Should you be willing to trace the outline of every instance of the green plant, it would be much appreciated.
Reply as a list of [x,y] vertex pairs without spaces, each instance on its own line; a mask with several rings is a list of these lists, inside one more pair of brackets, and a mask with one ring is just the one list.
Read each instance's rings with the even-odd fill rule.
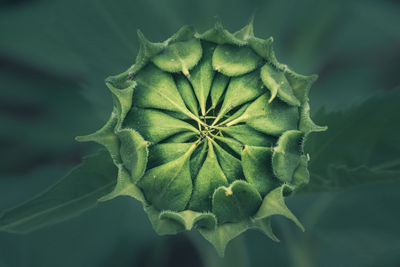
[[[196,227],[203,236],[215,246],[219,254],[223,255],[227,242],[250,228],[260,230],[273,240],[278,241],[271,228],[271,215],[281,215],[291,220],[304,231],[302,225],[286,206],[284,199],[296,190],[309,182],[308,162],[310,157],[304,150],[304,146],[311,132],[323,131],[327,128],[315,125],[309,115],[308,92],[316,77],[299,75],[276,60],[272,46],[273,38],[265,40],[254,37],[252,20],[248,25],[233,34],[224,29],[221,24],[201,34],[195,32],[193,27],[186,25],[164,42],[152,44],[138,31],[141,47],[135,64],[123,73],[105,79],[114,99],[114,106],[110,119],[103,128],[93,134],[77,137],[77,141],[92,141],[102,144],[110,153],[112,161],[103,153],[88,159],[84,170],[93,179],[96,189],[89,199],[109,200],[122,195],[130,196],[142,202],[155,231],[159,234],[173,234]],[[7,220],[14,221],[12,210],[3,217],[3,229],[11,231],[25,231],[40,227],[40,223],[28,229],[23,222],[7,224]],[[47,192],[54,195],[65,186],[61,183]],[[62,211],[55,221],[63,220]],[[85,206],[84,198],[79,204]],[[77,178],[81,176],[79,168]],[[82,186],[82,195],[86,192]],[[114,174],[117,178],[115,186]]]
[[309,181],[307,166],[308,157],[303,150],[304,144],[310,132],[326,130],[312,122],[309,116],[308,91],[317,76],[301,76],[276,61],[272,48],[272,38],[264,40],[255,37],[251,23],[234,34],[229,33],[219,24],[202,34],[195,33],[194,27],[184,26],[174,35],[162,43],[151,43],[139,32],[141,48],[135,64],[122,74],[110,77],[105,81],[114,98],[114,109],[110,119],[105,126],[94,134],[76,138],[80,141],[95,141],[107,147],[118,170],[118,178],[116,188],[100,200],[108,200],[121,195],[129,195],[142,202],[155,231],[160,234],[172,234],[197,227],[202,235],[213,244],[222,256],[227,242],[248,228],[259,229],[274,240],[278,240],[271,230],[270,219],[271,215],[282,215],[292,220],[302,229],[304,228],[284,204],[284,197]]

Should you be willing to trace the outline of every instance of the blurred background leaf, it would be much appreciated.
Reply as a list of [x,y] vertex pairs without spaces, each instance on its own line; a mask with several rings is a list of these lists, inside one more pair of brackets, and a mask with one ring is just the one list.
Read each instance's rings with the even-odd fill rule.
[[[318,1],[314,0],[251,0],[192,1],[182,0],[118,0],[2,0],[0,4],[0,131],[0,212],[30,198],[54,183],[84,156],[98,149],[97,145],[75,143],[74,137],[92,132],[105,123],[113,103],[103,81],[107,76],[122,72],[134,62],[138,48],[136,31],[139,27],[152,42],[164,40],[184,24],[193,24],[201,33],[219,20],[231,31],[241,28],[255,11],[255,34],[263,38],[274,36],[277,58],[301,74],[319,73],[319,78],[311,90],[311,108],[317,123],[330,126],[328,132],[311,136],[308,148],[312,161],[312,190],[337,190],[326,193],[295,195],[287,203],[300,218],[307,229],[306,233],[298,232],[293,225],[279,219],[274,221],[281,243],[277,244],[256,232],[249,232],[228,246],[226,259],[219,259],[210,245],[199,240],[197,233],[183,234],[171,237],[159,237],[155,235],[139,203],[129,198],[122,198],[107,202],[77,218],[25,235],[0,234],[0,266],[164,266],[396,266],[400,266],[400,233],[397,226],[400,216],[397,211],[399,181],[384,181],[338,190],[343,185],[352,184],[345,178],[351,173],[351,181],[384,179],[382,172],[396,172],[398,165],[390,166],[398,157],[398,93],[392,92],[400,83],[400,2],[393,0]],[[331,136],[335,139],[322,149],[318,146]]]
[[400,107],[400,90],[396,89],[389,92],[378,93],[367,101],[358,106],[336,112],[328,113],[322,111],[314,117],[318,120],[330,126],[328,131],[312,136],[306,144],[306,150],[311,156],[310,167],[311,181],[302,191],[325,191],[343,189],[344,187],[385,180],[400,179],[400,125],[399,121]]
[[12,209],[6,211],[0,215],[0,230],[12,233],[28,233],[52,224],[58,223],[79,215],[98,204],[98,199],[109,193],[114,189],[116,182],[117,170],[108,152],[103,150],[93,155],[85,157],[83,163],[79,165],[68,173],[66,176],[43,192],[32,199]]

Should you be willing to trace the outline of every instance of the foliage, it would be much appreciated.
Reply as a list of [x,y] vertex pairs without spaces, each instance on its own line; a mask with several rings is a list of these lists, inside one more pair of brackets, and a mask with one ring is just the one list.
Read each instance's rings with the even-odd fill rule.
[[[128,67],[138,46],[132,29],[139,28],[151,34],[150,39],[161,39],[180,25],[187,23],[198,25],[203,29],[211,25],[205,19],[219,13],[227,26],[238,27],[257,6],[258,36],[275,36],[277,54],[292,66],[307,73],[318,73],[320,77],[310,94],[312,110],[325,105],[325,111],[312,116],[319,123],[329,125],[329,131],[311,136],[305,150],[311,154],[310,166],[311,174],[310,187],[303,188],[308,194],[298,194],[288,199],[288,204],[296,214],[305,214],[299,218],[307,229],[305,234],[298,235],[282,222],[277,219],[278,236],[283,242],[276,245],[251,232],[245,235],[245,247],[238,238],[228,247],[225,261],[216,259],[200,240],[196,247],[201,253],[203,265],[212,266],[257,266],[261,264],[300,266],[339,266],[397,265],[399,260],[395,252],[399,250],[396,208],[398,181],[375,183],[387,177],[397,179],[395,162],[399,151],[395,134],[398,94],[387,92],[398,84],[399,35],[396,27],[399,23],[398,4],[392,1],[337,1],[301,1],[297,2],[271,1],[260,3],[245,1],[233,3],[209,1],[197,5],[184,1],[171,1],[167,3],[121,1],[116,6],[104,1],[24,1],[17,5],[7,4],[1,3],[0,25],[2,34],[0,41],[1,69],[1,123],[8,126],[0,130],[3,155],[1,166],[1,208],[4,210],[40,192],[94,147],[74,143],[71,138],[86,129],[99,127],[111,107],[101,82],[107,74],[118,72],[122,66]],[[188,243],[180,238],[155,238],[145,220],[144,212],[127,199],[118,199],[104,204],[75,219],[23,236],[0,233],[0,266],[97,266],[111,262],[126,266],[175,266],[171,259],[173,252],[166,248],[179,242]],[[346,136],[335,131],[348,116],[354,122],[348,122]],[[316,156],[319,141],[330,137],[334,140]],[[372,111],[385,119],[371,118],[370,124],[362,114]],[[143,255],[160,251],[155,258],[164,259],[157,263]],[[367,180],[373,183],[341,190],[344,186],[361,184]],[[350,148],[352,143],[363,152],[351,157],[358,150]],[[317,194],[319,190],[328,191],[334,189],[333,193]],[[321,168],[331,163],[329,170]],[[193,249],[186,245],[184,252]],[[46,112],[37,112],[37,107]],[[62,264],[60,258],[67,259]]]

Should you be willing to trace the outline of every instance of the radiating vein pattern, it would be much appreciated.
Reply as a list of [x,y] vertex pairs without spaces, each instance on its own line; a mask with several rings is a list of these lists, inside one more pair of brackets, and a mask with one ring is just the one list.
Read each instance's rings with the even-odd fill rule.
[[[275,68],[248,48],[243,52],[240,47],[213,44],[202,40],[200,48],[202,56],[194,67],[188,71],[185,59],[194,62],[189,52],[184,59],[176,53],[166,53],[156,57],[157,66],[150,63],[132,76],[137,85],[133,92],[132,106],[122,126],[136,131],[150,144],[148,157],[152,159],[145,174],[138,183],[148,201],[158,208],[179,211],[188,207],[192,210],[200,212],[209,212],[213,210],[212,199],[217,187],[226,187],[237,180],[243,180],[256,189],[261,198],[280,185],[280,179],[290,183],[290,179],[274,175],[271,152],[282,134],[291,130],[297,130],[299,119],[299,107],[276,98],[270,101],[273,90],[265,86],[261,77],[261,69],[265,75],[266,64],[269,70]],[[171,170],[177,177],[168,176],[165,181],[155,175],[147,175],[170,166],[175,166]],[[174,187],[186,189],[176,190],[177,199],[164,197],[166,192]],[[170,63],[178,59],[183,68],[176,72],[171,71]],[[299,159],[301,151],[301,141],[292,149],[298,154],[293,157]],[[189,132],[194,134],[184,139],[173,139]],[[180,47],[189,49],[191,43],[181,43]],[[252,56],[240,63],[240,58],[246,57],[250,52]],[[188,200],[178,205],[174,201],[182,201],[179,196]],[[216,95],[221,95],[217,101],[211,98]],[[290,87],[286,81],[285,87],[288,91]],[[296,161],[290,169],[297,167]],[[219,72],[220,68],[224,68],[224,73]],[[196,50],[194,58],[200,53]],[[187,169],[183,174],[181,167]],[[185,192],[190,188],[191,193]]]

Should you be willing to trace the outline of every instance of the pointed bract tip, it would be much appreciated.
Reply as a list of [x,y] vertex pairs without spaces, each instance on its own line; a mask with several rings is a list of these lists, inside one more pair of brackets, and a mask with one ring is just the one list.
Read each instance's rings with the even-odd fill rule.
[[142,31],[139,29],[137,29],[137,34],[139,38],[140,38],[144,37]]
[[217,21],[215,23],[214,28],[218,30],[222,30],[223,28],[222,22],[221,22],[219,18],[217,18]]
[[150,42],[144,35],[140,29],[138,29],[137,32],[138,37],[141,43],[148,43]]
[[310,75],[310,80],[312,83],[316,81],[317,80],[319,76],[317,74],[314,74]]
[[253,11],[253,12],[250,17],[249,22],[249,24],[253,25],[254,23],[255,15],[256,11]]
[[85,136],[77,136],[73,139],[75,139],[75,141],[82,142],[92,141],[92,137],[91,135],[87,135]]
[[116,197],[117,196],[113,196],[110,194],[112,193],[108,194],[98,199],[99,202],[105,202],[110,200]]
[[255,12],[254,10],[249,19],[248,25],[247,26],[252,28],[253,30],[254,26]]
[[105,81],[106,85],[110,85],[114,87],[115,87],[114,84],[114,80],[112,76],[110,76],[106,78]]

